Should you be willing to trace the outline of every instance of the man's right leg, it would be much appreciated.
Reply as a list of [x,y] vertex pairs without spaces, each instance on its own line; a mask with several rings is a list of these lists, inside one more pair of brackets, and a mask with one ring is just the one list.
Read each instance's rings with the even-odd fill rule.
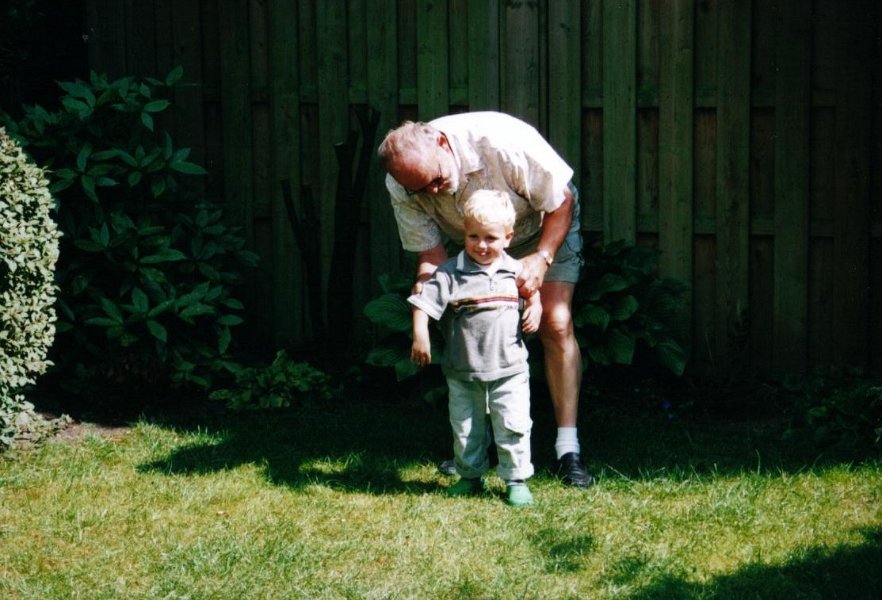
[[558,437],[555,447],[558,460],[558,471],[564,483],[577,487],[589,487],[594,481],[583,464],[577,437],[578,406],[581,383],[581,353],[574,333],[571,307],[575,284],[565,282],[549,281],[541,289],[543,309],[542,323],[538,332],[543,345],[545,374],[558,428]]

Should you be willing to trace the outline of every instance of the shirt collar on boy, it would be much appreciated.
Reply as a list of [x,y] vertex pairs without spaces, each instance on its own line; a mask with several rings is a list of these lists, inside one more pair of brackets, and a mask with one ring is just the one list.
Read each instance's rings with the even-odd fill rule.
[[468,255],[465,250],[461,250],[457,257],[456,267],[459,272],[469,272],[473,273],[482,271],[487,273],[493,275],[500,271],[505,271],[517,275],[520,271],[522,267],[521,262],[504,252],[490,265],[483,267],[472,260]]

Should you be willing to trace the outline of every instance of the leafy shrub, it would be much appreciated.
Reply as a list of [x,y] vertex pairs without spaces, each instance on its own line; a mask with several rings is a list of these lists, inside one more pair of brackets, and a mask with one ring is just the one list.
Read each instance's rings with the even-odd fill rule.
[[32,405],[26,402],[22,390],[48,368],[47,354],[54,340],[56,316],[53,307],[55,296],[54,273],[59,250],[59,233],[51,215],[53,204],[44,172],[30,161],[18,145],[0,127],[0,252],[2,256],[0,263],[0,449],[8,447],[25,424],[33,421]]
[[652,352],[656,361],[677,376],[683,375],[688,359],[688,354],[678,330],[684,321],[686,283],[657,276],[658,249],[615,242],[598,251],[586,253],[586,264],[574,298],[574,325],[583,357],[598,365],[631,365],[641,345]]
[[363,312],[368,319],[378,327],[378,341],[369,351],[364,361],[374,367],[392,367],[399,382],[410,380],[414,382],[413,394],[432,404],[445,396],[447,392],[446,383],[440,373],[439,363],[443,352],[443,340],[434,321],[430,322],[430,332],[432,347],[432,366],[422,369],[411,362],[410,357],[412,345],[412,315],[411,306],[406,300],[413,285],[413,278],[403,274],[394,275],[384,274],[378,279],[383,293],[365,306]]
[[336,397],[339,393],[333,386],[330,376],[304,362],[297,362],[290,360],[285,351],[280,350],[271,364],[258,367],[239,367],[234,370],[235,386],[214,391],[210,395],[211,399],[224,400],[229,408],[236,410],[266,408],[283,408],[316,400],[327,401]]
[[57,357],[59,379],[71,390],[99,392],[104,388],[133,383],[186,384],[209,388],[213,373],[231,365],[231,328],[241,323],[242,304],[232,294],[245,269],[255,265],[257,256],[244,250],[244,240],[237,230],[224,224],[222,207],[201,197],[193,181],[206,170],[188,160],[190,149],[176,147],[169,133],[156,124],[171,103],[163,97],[182,74],[179,67],[163,81],[127,77],[112,81],[93,72],[89,81],[63,82],[59,110],[49,111],[40,106],[25,107],[23,118],[11,126],[28,151],[50,167],[51,190],[59,200],[59,224],[64,234],[58,268],[60,290]]
[[794,420],[787,434],[788,437],[809,435],[815,444],[861,452],[873,449],[877,452],[882,452],[882,382],[864,379],[857,371],[841,368],[816,369],[809,377],[790,376],[782,384],[782,392],[793,397]]

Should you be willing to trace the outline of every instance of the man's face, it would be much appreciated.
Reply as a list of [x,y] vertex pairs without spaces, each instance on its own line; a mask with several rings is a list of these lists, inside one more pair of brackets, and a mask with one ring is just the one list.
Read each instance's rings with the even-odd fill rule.
[[446,139],[442,137],[438,144],[428,149],[420,156],[408,156],[400,157],[388,165],[388,169],[393,178],[403,186],[409,196],[417,193],[437,195],[454,193],[459,188],[459,171],[452,152],[447,144]]
[[483,224],[471,218],[466,218],[464,222],[465,236],[464,244],[467,255],[476,263],[482,265],[489,265],[499,258],[504,249],[508,247],[513,235],[512,231],[507,231],[502,224]]

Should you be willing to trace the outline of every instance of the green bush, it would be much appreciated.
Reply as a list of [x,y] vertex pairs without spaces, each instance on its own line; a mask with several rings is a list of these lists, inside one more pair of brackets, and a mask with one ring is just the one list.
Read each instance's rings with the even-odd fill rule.
[[785,378],[780,388],[782,393],[791,397],[794,415],[786,437],[808,437],[817,445],[859,452],[882,452],[882,382],[864,378],[857,370],[838,368],[818,368],[807,377],[791,376]]
[[255,367],[242,367],[235,369],[235,385],[228,388],[217,390],[210,394],[210,398],[224,401],[228,408],[235,410],[282,408],[306,404],[313,401],[327,401],[337,397],[339,393],[332,384],[330,376],[304,362],[296,362],[289,359],[285,350],[280,350],[271,364]]
[[365,362],[371,366],[394,369],[397,381],[414,383],[411,395],[418,396],[432,404],[447,395],[446,383],[441,375],[439,365],[443,351],[443,340],[435,322],[430,322],[430,332],[432,347],[432,364],[422,370],[410,361],[412,342],[412,317],[411,306],[406,300],[413,285],[413,276],[384,274],[378,279],[383,293],[366,304],[362,312],[377,328],[378,340],[366,355]]
[[225,225],[221,205],[203,198],[196,181],[206,170],[189,160],[190,149],[176,147],[169,133],[159,125],[171,104],[166,97],[182,72],[177,68],[163,81],[127,77],[112,81],[93,73],[88,81],[61,82],[60,108],[52,112],[40,106],[25,107],[24,116],[11,126],[27,150],[50,168],[51,190],[59,200],[59,225],[64,233],[58,267],[59,313],[55,375],[68,390],[103,395],[114,389],[131,389],[132,384],[185,385],[208,389],[215,374],[234,363],[231,356],[232,328],[241,323],[242,303],[232,294],[246,269],[254,266],[257,256],[244,250],[244,240],[237,229]]
[[643,347],[656,362],[678,376],[682,375],[688,362],[688,352],[680,330],[686,321],[684,310],[686,306],[685,293],[688,288],[685,283],[657,276],[657,262],[659,250],[617,242],[608,245],[601,250],[586,252],[586,264],[578,287],[574,296],[574,323],[579,343],[585,362],[603,366],[632,364],[638,351]]
[[55,300],[54,272],[59,252],[59,233],[51,214],[53,203],[45,173],[30,161],[19,146],[0,127],[0,252],[2,256],[0,263],[0,450],[9,446],[25,423],[33,420],[32,407],[21,392],[49,367],[47,354],[54,341],[56,316],[53,307]]

